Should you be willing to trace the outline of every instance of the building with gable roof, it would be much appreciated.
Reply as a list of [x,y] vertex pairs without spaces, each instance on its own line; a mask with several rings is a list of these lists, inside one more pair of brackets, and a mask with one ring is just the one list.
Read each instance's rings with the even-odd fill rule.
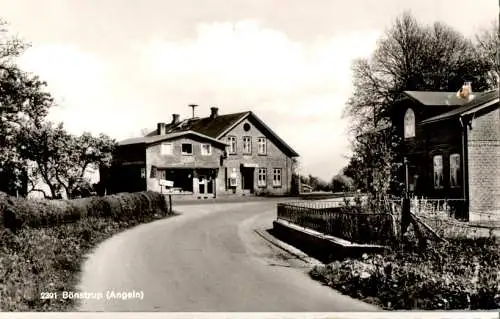
[[471,84],[466,82],[465,89],[458,92],[441,92],[409,91],[403,92],[402,97],[389,111],[391,126],[403,142],[399,153],[401,162],[407,163],[407,168],[400,178],[407,181],[410,193],[427,198],[463,200],[467,216],[471,221],[483,221],[500,220],[500,122],[499,93],[498,89],[485,92],[472,92]]
[[173,114],[170,123],[159,122],[157,128],[144,136],[121,141],[118,145],[113,166],[109,171],[101,173],[109,193],[149,190],[164,192],[165,184],[176,192],[191,195],[197,198],[210,198],[222,195],[258,195],[262,194],[279,195],[288,195],[292,190],[293,159],[299,155],[251,111],[228,114],[219,114],[218,108],[212,106],[210,115],[203,118],[194,117],[189,119],[181,120],[178,114]]

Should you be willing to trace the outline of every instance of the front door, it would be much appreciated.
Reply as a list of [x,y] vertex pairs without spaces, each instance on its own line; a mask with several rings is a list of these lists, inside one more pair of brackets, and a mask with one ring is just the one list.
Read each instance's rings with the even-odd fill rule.
[[214,188],[213,186],[214,180],[205,175],[199,175],[198,178],[199,193],[202,194],[213,194],[213,190]]
[[242,186],[243,190],[246,190],[250,192],[251,193],[253,193],[254,187],[254,168],[242,168]]

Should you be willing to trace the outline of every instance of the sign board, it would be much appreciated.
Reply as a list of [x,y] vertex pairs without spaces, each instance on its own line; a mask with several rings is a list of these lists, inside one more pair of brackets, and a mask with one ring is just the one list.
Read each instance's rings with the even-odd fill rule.
[[254,163],[242,163],[242,167],[249,168],[258,168],[259,166],[258,164]]
[[174,186],[174,182],[172,181],[161,179],[159,181],[159,185],[161,186],[168,187],[172,187]]

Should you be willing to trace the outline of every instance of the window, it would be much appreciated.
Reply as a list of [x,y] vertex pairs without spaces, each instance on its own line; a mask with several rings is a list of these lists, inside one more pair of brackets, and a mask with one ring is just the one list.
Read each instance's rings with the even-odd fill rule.
[[433,157],[433,161],[434,183],[434,187],[435,189],[439,189],[443,187],[443,160],[441,155],[437,155]]
[[262,137],[258,138],[258,154],[262,155],[266,155],[267,151],[266,139],[265,137]]
[[258,171],[258,186],[261,187],[265,187],[267,185],[266,180],[267,170],[264,168],[259,168]]
[[229,154],[236,154],[236,137],[234,136],[228,136],[228,138],[227,138],[229,146],[228,145],[229,150]]
[[211,155],[212,151],[211,146],[210,144],[202,144],[201,147],[201,154],[204,155]]
[[157,169],[157,173],[156,177],[157,179],[161,179],[165,180],[166,178],[166,170],[164,169]]
[[154,165],[153,167],[152,165],[150,173],[150,178],[156,178],[157,174],[157,169]]
[[459,187],[460,185],[460,154],[451,154],[450,157],[450,187]]
[[182,145],[182,154],[185,155],[192,155],[192,150],[193,152],[192,145],[192,144],[185,143],[183,144]]
[[273,186],[282,186],[282,170],[278,168],[279,169],[273,169]]
[[243,139],[243,153],[246,154],[251,154],[252,147],[251,142],[251,137],[247,136],[244,136]]
[[164,143],[162,144],[161,145],[161,155],[172,155],[173,151],[172,144],[170,143]]
[[407,138],[415,137],[415,115],[412,109],[410,108],[406,111],[404,119],[404,137]]

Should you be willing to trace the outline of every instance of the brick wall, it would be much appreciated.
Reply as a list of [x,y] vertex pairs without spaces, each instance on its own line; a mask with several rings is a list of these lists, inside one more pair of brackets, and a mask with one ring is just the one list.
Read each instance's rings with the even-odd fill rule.
[[[241,163],[257,164],[259,168],[267,168],[267,174],[266,179],[267,187],[258,187],[257,182],[257,167],[254,171],[254,187],[256,194],[263,193],[267,193],[277,195],[281,195],[288,194],[291,189],[292,163],[291,159],[277,147],[277,143],[262,133],[263,129],[255,122],[247,118],[225,135],[222,140],[227,143],[227,136],[236,136],[237,148],[236,154],[228,154],[228,158],[224,162],[223,166],[227,167],[228,176],[234,168],[238,174],[239,182],[238,186],[235,190],[236,193],[242,193],[241,176]],[[276,187],[272,186],[274,168],[280,168],[282,171],[282,186]],[[250,136],[252,141],[252,149],[250,155],[243,155],[243,136]],[[258,144],[257,139],[260,137],[266,137],[267,149],[266,155],[258,155]],[[219,185],[225,185],[225,169],[222,167],[219,177]],[[250,130],[246,131],[244,129],[245,124],[250,124]]]
[[472,128],[468,127],[468,163],[469,175],[470,219],[474,221],[486,221],[490,219],[500,220],[500,111],[498,107],[484,114],[478,114],[471,120]]

